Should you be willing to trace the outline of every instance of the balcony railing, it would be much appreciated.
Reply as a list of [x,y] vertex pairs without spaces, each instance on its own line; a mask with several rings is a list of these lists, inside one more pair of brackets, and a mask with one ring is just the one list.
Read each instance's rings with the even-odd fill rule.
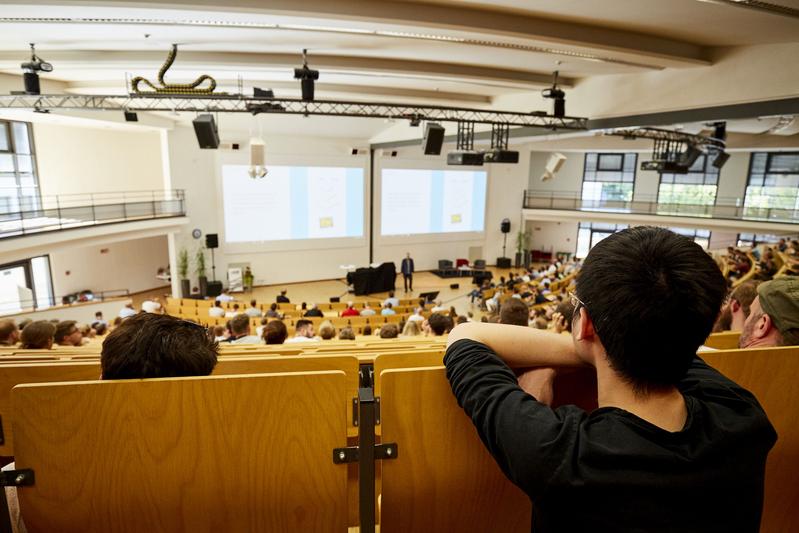
[[764,208],[744,206],[741,198],[717,198],[714,205],[671,203],[658,202],[656,196],[649,197],[638,195],[633,201],[615,200],[583,200],[580,192],[570,191],[548,191],[526,190],[523,199],[523,208],[618,213],[670,216],[759,221],[799,224],[799,209]]
[[185,195],[183,190],[154,190],[144,191],[79,194],[33,197],[27,198],[24,206],[19,210],[11,212],[0,212],[0,239],[39,233],[129,221],[155,219],[185,215]]

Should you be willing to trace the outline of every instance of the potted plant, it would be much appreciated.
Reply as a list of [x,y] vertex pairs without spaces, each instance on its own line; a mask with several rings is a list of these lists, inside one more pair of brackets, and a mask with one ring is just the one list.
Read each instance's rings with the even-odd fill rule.
[[201,297],[205,297],[207,294],[207,287],[206,266],[204,251],[203,247],[199,247],[195,255],[195,273],[198,277],[199,288]]
[[521,230],[517,234],[516,241],[515,267],[518,268],[526,265],[525,257],[525,253],[528,247],[529,234]]
[[188,279],[189,259],[188,251],[183,247],[178,254],[178,260],[177,269],[181,285],[182,298],[190,298],[190,280]]

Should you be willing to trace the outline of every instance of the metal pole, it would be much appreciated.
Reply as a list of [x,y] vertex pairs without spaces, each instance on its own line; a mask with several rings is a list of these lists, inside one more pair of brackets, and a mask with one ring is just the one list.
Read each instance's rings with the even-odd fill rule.
[[358,447],[359,459],[359,501],[360,533],[374,533],[375,529],[375,452],[374,448],[375,440],[374,430],[375,426],[375,400],[372,388],[359,388],[359,403],[360,407],[359,420],[359,443]]

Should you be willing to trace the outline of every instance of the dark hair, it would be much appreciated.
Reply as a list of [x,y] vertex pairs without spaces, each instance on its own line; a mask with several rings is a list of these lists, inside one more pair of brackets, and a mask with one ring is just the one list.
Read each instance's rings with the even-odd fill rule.
[[13,319],[4,319],[0,321],[0,341],[8,341],[11,337],[18,329]]
[[97,335],[100,336],[104,335],[107,331],[107,329],[108,329],[106,324],[101,322],[98,322],[93,326]]
[[263,338],[266,344],[283,344],[288,335],[286,325],[280,320],[274,320],[267,323],[263,330]]
[[600,241],[588,254],[576,282],[576,294],[584,304],[613,369],[624,378],[639,392],[646,393],[651,389],[672,386],[682,378],[700,346],[710,333],[726,292],[725,280],[713,259],[692,240],[662,228],[642,226],[623,230]]
[[107,336],[102,345],[101,357],[102,379],[108,380],[119,379],[134,379],[210,375],[217,361],[218,344],[209,339],[204,328],[198,324],[167,315],[142,313],[129,318]]
[[388,339],[391,338],[397,338],[399,333],[399,329],[397,325],[393,323],[387,323],[382,326],[380,330],[380,338]]
[[468,318],[466,316],[460,315],[457,319],[457,324],[459,325],[468,322]]
[[372,333],[372,329],[371,325],[367,324],[363,327],[363,335],[366,336],[371,335]]
[[555,312],[560,313],[564,318],[566,327],[566,331],[571,331],[571,324],[573,319],[574,313],[574,307],[570,301],[563,301],[556,306]]
[[76,321],[70,320],[66,321],[62,321],[57,324],[55,328],[54,337],[54,341],[59,344],[67,337],[73,333],[78,329],[76,325]]
[[46,349],[51,347],[53,341],[56,328],[53,322],[41,320],[32,322],[26,325],[22,331],[21,336],[22,349]]
[[257,303],[258,302],[254,299],[250,301],[250,305],[253,307],[256,307]]
[[275,311],[277,310],[277,303],[272,303],[270,306],[270,310]]
[[346,326],[341,328],[339,332],[339,340],[355,340],[355,332],[351,326]]
[[217,298],[214,302],[214,306],[217,307],[221,307],[221,301],[218,299]]
[[394,297],[395,293],[393,290],[391,291],[389,291],[388,294],[389,297]]
[[314,323],[310,320],[304,319],[300,319],[296,321],[295,326],[295,330],[299,330],[310,325],[311,327]]
[[230,320],[230,328],[231,332],[235,335],[239,335],[244,334],[248,331],[250,322],[250,317],[245,314],[238,314]]
[[432,313],[428,319],[428,323],[434,334],[438,336],[443,335],[453,329],[453,322],[450,317],[439,313]]
[[102,311],[98,311],[95,313],[95,317],[98,317],[103,315]]
[[518,298],[511,298],[502,304],[500,311],[500,324],[507,324],[528,327],[529,323],[529,310],[526,304]]

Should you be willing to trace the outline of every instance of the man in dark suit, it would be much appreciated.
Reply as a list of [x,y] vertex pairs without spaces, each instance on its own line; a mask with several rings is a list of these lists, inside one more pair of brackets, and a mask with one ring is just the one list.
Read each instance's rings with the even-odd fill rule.
[[276,303],[290,303],[289,299],[286,295],[288,290],[284,289],[279,293],[281,294],[276,297]]
[[408,252],[405,257],[402,261],[401,266],[401,272],[403,275],[405,292],[408,292],[408,290],[413,291],[412,284],[412,276],[415,269],[413,260]]

